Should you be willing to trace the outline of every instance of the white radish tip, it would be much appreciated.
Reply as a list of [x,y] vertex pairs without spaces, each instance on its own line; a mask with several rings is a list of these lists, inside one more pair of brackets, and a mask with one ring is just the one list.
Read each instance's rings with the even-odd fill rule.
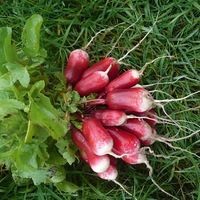
[[102,159],[100,159],[97,161],[93,162],[89,160],[89,163],[92,170],[97,173],[102,173],[106,171],[109,167],[110,163],[110,161],[109,157],[105,156],[107,157],[102,157]]
[[144,112],[149,110],[153,108],[154,104],[154,100],[152,96],[149,94],[144,94],[144,97],[142,102],[141,100],[140,108],[140,112]]
[[99,156],[107,155],[109,151],[110,153],[113,147],[113,143],[114,144],[112,139],[110,140],[107,142],[105,140],[104,144],[103,142],[101,146],[99,145],[94,149],[93,150],[94,153]]
[[106,171],[102,173],[98,173],[98,176],[103,179],[106,180],[115,180],[117,178],[118,174],[118,172],[115,166],[111,164]]

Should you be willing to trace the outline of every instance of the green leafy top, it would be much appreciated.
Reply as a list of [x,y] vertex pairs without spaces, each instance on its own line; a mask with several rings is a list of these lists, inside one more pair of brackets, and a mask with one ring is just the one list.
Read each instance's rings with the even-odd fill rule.
[[74,103],[72,107],[70,105],[72,101],[80,101],[80,97],[74,92],[67,92],[65,87],[66,83],[61,73],[55,73],[54,77],[57,81],[57,86],[52,88],[49,77],[44,75],[40,68],[41,65],[45,65],[46,50],[40,47],[40,30],[43,20],[40,15],[35,14],[28,19],[24,27],[22,34],[22,46],[17,51],[15,45],[11,43],[12,35],[12,30],[9,26],[0,28],[0,155],[0,165],[6,165],[7,169],[11,170],[13,177],[18,183],[22,183],[28,179],[32,180],[36,185],[38,184],[51,182],[55,184],[60,190],[67,191],[67,185],[72,192],[78,188],[65,180],[66,175],[65,164],[72,164],[75,160],[75,153],[76,149],[73,146],[69,136],[70,118],[70,113],[76,112],[78,109]]

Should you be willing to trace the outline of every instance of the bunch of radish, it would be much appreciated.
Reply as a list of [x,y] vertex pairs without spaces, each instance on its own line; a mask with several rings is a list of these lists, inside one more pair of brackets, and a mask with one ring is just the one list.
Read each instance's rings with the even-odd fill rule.
[[105,58],[89,67],[89,55],[84,50],[78,49],[70,53],[64,74],[69,85],[82,96],[86,97],[92,94],[97,97],[93,99],[90,98],[87,102],[81,118],[82,124],[82,129],[80,130],[72,126],[72,138],[75,144],[79,149],[81,158],[87,162],[93,171],[97,173],[100,178],[115,181],[118,173],[116,166],[116,158],[119,158],[130,164],[135,164],[146,163],[149,167],[144,151],[143,147],[153,144],[156,137],[155,125],[157,120],[156,117],[156,113],[153,109],[155,103],[151,94],[139,84],[142,73],[143,72],[132,69],[122,72],[120,72],[120,66],[118,61],[112,57]]
[[[87,101],[82,102],[85,106],[82,113],[76,119],[82,123],[82,129],[77,129],[72,123],[72,139],[79,150],[80,156],[100,178],[113,181],[121,186],[126,192],[130,194],[120,183],[116,181],[118,173],[116,164],[116,160],[120,159],[129,164],[139,164],[144,163],[149,170],[150,177],[154,184],[167,195],[172,196],[161,188],[152,178],[152,169],[146,157],[146,151],[153,152],[149,146],[153,144],[156,140],[162,142],[172,147],[170,141],[176,141],[187,138],[168,138],[157,135],[155,128],[156,123],[163,123],[162,118],[158,117],[154,107],[158,105],[162,107],[161,103],[173,101],[174,100],[154,100],[150,92],[141,85],[139,83],[146,66],[152,62],[146,63],[139,71],[135,69],[130,69],[124,72],[120,68],[120,62],[124,57],[117,60],[112,57],[107,57],[97,62],[89,67],[89,56],[87,52],[78,48],[70,53],[64,74],[67,82],[67,86],[69,86],[79,93],[79,96],[86,97]],[[186,137],[188,138],[197,133],[194,133]]]

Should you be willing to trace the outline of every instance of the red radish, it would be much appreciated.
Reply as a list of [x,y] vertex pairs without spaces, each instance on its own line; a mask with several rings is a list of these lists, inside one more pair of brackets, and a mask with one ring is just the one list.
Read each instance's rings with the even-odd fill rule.
[[83,78],[97,71],[106,71],[109,67],[112,62],[113,64],[109,72],[108,73],[109,79],[112,80],[117,77],[117,76],[119,73],[120,67],[115,58],[109,57],[106,58],[96,63],[90,67],[86,70],[84,72],[82,76],[82,78]]
[[115,89],[120,89],[129,88],[135,85],[139,82],[140,76],[140,75],[139,71],[132,69],[129,70],[124,72],[116,78],[109,83],[106,87],[106,93],[108,93],[114,90]]
[[125,130],[126,130],[133,134],[140,140],[142,144],[147,145],[148,145],[152,144],[155,140],[156,133],[154,129],[145,121],[141,119],[128,119],[121,127]]
[[[136,118],[137,120],[138,116],[134,115],[126,115],[126,113],[122,110],[112,109],[108,109],[108,108],[106,109],[96,109],[93,114],[93,116],[97,119],[105,126],[119,126],[123,125],[126,121],[127,119]],[[149,120],[149,124],[150,122],[153,126],[153,123],[155,123],[155,121],[147,115],[149,112],[148,111],[145,116],[141,115],[141,119]]]
[[98,109],[94,111],[93,116],[97,119],[105,126],[119,126],[123,124],[124,123],[125,123],[127,117],[126,116],[125,112],[122,110],[117,110],[113,109],[115,110],[109,109]]
[[145,163],[147,162],[147,158],[146,158],[145,154],[139,153],[137,153],[133,155],[126,155],[122,157],[122,161],[123,159],[126,163],[131,164],[140,164]]
[[108,93],[106,98],[106,102],[109,108],[114,109],[119,109],[128,110],[136,112],[144,112],[149,110],[154,106],[154,102],[153,98],[149,92],[146,89],[142,88],[130,88],[128,89],[117,89],[113,91]]
[[112,181],[121,187],[125,192],[131,196],[133,195],[127,191],[124,186],[117,181],[116,182],[117,175],[118,177],[118,172],[116,167],[115,165],[111,163],[107,170],[105,172],[101,173],[97,173],[97,175],[101,178],[105,180]]
[[115,180],[117,178],[118,174],[118,172],[115,165],[111,164],[110,165],[106,171],[101,173],[96,174],[101,178],[105,180]]
[[115,90],[108,93],[105,99],[95,99],[89,100],[87,101],[88,105],[92,106],[97,105],[107,105],[111,109],[115,109],[124,110],[128,112],[128,113],[137,112],[145,112],[151,109],[152,109],[152,107],[160,104],[156,104],[160,101],[154,101],[153,97],[152,96],[146,89],[138,87],[139,88],[119,89],[115,89]]
[[83,123],[82,128],[83,133],[91,149],[95,154],[100,156],[101,155],[109,154],[111,151],[113,147],[113,140],[109,133],[107,131],[97,119],[91,117],[89,118],[84,119]]
[[129,113],[130,113],[136,116],[138,116],[138,119],[141,118],[145,120],[153,129],[158,121],[159,122],[157,118],[157,114],[155,110],[151,109],[151,110],[144,112],[139,112],[141,113],[135,112],[124,111],[128,114]]
[[109,82],[108,72],[109,72],[112,66],[112,64],[111,64],[106,71],[96,71],[83,78],[75,85],[74,90],[75,90],[82,96],[86,96],[92,93],[94,93],[101,92],[102,90]]
[[109,133],[113,139],[114,143],[113,148],[113,152],[119,155],[128,154],[136,154],[140,148],[140,142],[138,138],[134,135],[130,133],[129,132],[117,127],[108,127],[106,128]]
[[90,166],[93,171],[97,173],[101,173],[107,170],[110,164],[110,160],[108,155],[105,155],[99,156],[93,153],[87,141],[83,135],[81,131],[75,128],[73,128],[72,133],[72,139],[75,144],[76,144],[78,148],[84,151],[87,155],[87,159]]
[[69,56],[68,61],[66,68],[64,72],[64,76],[66,77],[67,82],[74,84],[78,82],[81,78],[84,71],[88,68],[89,64],[89,55],[84,51],[80,49],[75,49],[77,50],[72,51]]
[[158,120],[157,119],[157,114],[155,110],[152,109],[148,111],[146,117],[147,115],[148,119],[146,118],[147,119],[144,118],[145,121],[153,128],[154,128]]

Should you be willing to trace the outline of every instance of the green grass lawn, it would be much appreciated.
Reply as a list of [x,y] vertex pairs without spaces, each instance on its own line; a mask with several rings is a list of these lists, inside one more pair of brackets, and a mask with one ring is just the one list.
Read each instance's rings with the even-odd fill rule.
[[[124,59],[120,69],[124,70],[134,68],[138,69],[157,57],[169,55],[174,58],[160,59],[148,66],[143,75],[140,83],[148,88],[152,93],[155,99],[165,99],[180,98],[200,90],[200,3],[196,0],[186,0],[166,1],[158,0],[154,1],[120,0],[99,0],[45,1],[41,0],[37,1],[6,1],[0,0],[0,27],[12,27],[12,39],[16,46],[20,45],[22,30],[28,18],[35,14],[40,14],[43,18],[40,36],[41,40],[41,46],[45,48],[47,52],[45,75],[52,76],[58,71],[63,72],[69,53],[75,49],[84,47],[97,32],[104,29],[92,42],[87,49],[92,64],[109,55],[118,59],[122,57],[142,39],[156,21],[153,29],[141,44]],[[74,193],[63,193],[51,184],[42,184],[36,186],[30,182],[19,185],[13,181],[12,174],[0,164],[0,200],[26,200],[36,199],[40,200],[87,199],[117,199],[157,200],[164,199],[169,200],[173,198],[165,194],[152,183],[145,165],[129,165],[119,160],[117,165],[119,173],[117,180],[125,186],[128,191],[132,193],[132,198],[117,185],[110,181],[105,181],[98,178],[84,162],[76,160],[73,164],[65,166],[66,172],[66,180],[78,186],[79,190]],[[172,143],[174,148],[169,147],[166,143],[155,142],[151,147],[155,154],[170,156],[170,158],[158,157],[148,154],[148,159],[154,171],[153,178],[159,186],[172,195],[181,200],[200,200],[200,138],[198,133],[192,137]],[[164,104],[165,110],[171,118],[182,126],[181,128],[176,125],[167,123],[156,125],[156,131],[160,135],[184,137],[200,129],[200,93],[176,102],[171,102]],[[155,107],[160,117],[167,117],[162,108]],[[126,31],[123,31],[134,22],[136,24]]]

